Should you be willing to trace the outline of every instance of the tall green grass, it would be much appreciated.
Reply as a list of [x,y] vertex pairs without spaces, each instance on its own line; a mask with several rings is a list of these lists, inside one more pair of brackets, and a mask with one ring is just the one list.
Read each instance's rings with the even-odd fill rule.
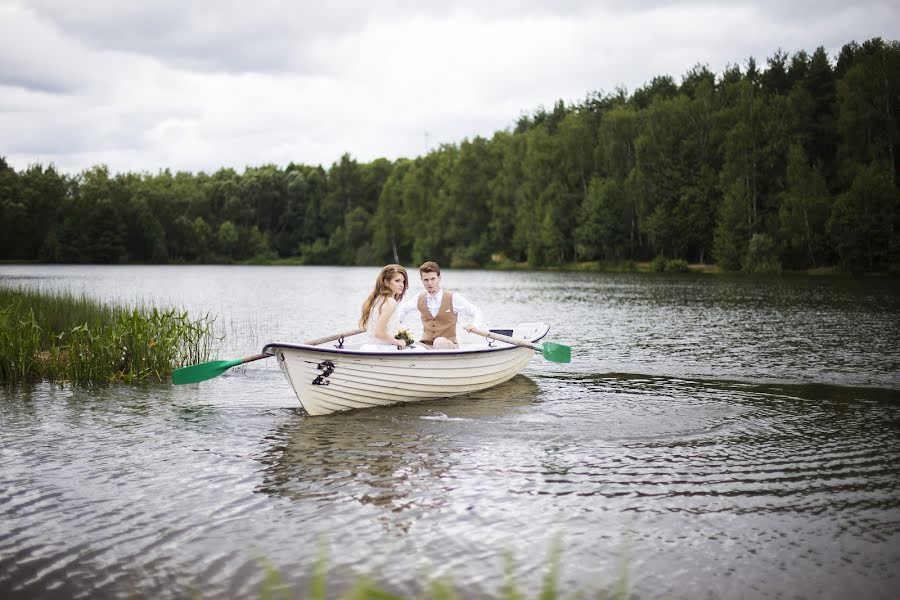
[[47,292],[0,286],[0,383],[15,383],[43,380],[71,381],[77,383],[159,381],[167,380],[174,368],[209,360],[213,344],[212,319],[207,315],[193,320],[185,311],[152,307],[125,307],[112,305],[66,292]]

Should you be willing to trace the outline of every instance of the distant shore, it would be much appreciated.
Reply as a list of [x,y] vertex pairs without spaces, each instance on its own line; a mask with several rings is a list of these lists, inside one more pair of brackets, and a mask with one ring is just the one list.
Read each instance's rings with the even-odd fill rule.
[[[444,268],[507,271],[565,272],[630,273],[670,273],[674,272],[732,276],[751,275],[796,275],[849,277],[853,275],[837,266],[827,266],[804,270],[784,270],[775,272],[753,273],[726,270],[715,264],[705,263],[687,263],[681,260],[663,261],[658,260],[652,261],[634,261],[616,262],[594,261],[573,262],[535,267],[526,262],[498,261],[484,265],[472,264],[450,264]],[[114,266],[118,265],[141,266],[194,266],[198,265],[247,266],[382,266],[378,265],[312,265],[295,258],[283,259],[253,259],[245,261],[225,262],[180,262],[158,263],[129,262],[125,263],[50,263],[22,260],[0,260],[0,265]],[[865,273],[865,277],[882,276],[900,277],[900,269],[885,272]]]
[[[743,276],[750,275],[793,275],[850,277],[855,275],[837,266],[826,266],[803,270],[783,270],[775,272],[753,273],[726,270],[715,264],[705,263],[686,263],[682,261],[667,261],[676,264],[675,268],[660,267],[658,261],[643,261],[614,263],[601,261],[586,261],[534,267],[525,262],[502,261],[485,265],[469,264],[448,264],[446,269],[463,269],[509,271],[558,272],[633,273],[670,273],[675,272],[711,275]],[[21,265],[112,266],[121,265],[138,266],[142,265],[179,266],[214,265],[229,266],[368,266],[375,267],[383,265],[319,265],[309,264],[295,258],[224,262],[185,262],[151,263],[134,262],[109,264],[105,263],[46,263],[34,261],[12,260],[0,260],[0,265]],[[900,268],[887,271],[868,273],[859,276],[868,277],[900,277]]]

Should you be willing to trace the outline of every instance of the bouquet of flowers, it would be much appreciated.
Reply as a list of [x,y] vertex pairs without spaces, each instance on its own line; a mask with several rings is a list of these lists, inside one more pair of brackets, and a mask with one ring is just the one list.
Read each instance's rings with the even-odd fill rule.
[[407,347],[411,347],[414,342],[413,336],[409,330],[405,328],[401,328],[395,335],[395,339],[402,340],[405,342]]

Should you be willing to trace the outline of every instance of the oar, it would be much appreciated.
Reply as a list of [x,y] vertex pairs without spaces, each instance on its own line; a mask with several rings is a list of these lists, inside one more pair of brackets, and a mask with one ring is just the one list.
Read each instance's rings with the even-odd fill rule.
[[[207,380],[220,375],[232,367],[273,356],[269,353],[261,353],[231,360],[218,360],[185,367],[173,370],[172,375],[172,382],[176,385],[194,383]],[[356,329],[304,342],[307,345],[316,345],[362,333],[365,329]]]
[[497,333],[484,331],[476,328],[471,328],[471,332],[482,336],[511,344],[516,346],[530,348],[541,353],[544,358],[552,362],[565,363],[571,362],[571,347],[551,342],[544,342],[541,346],[523,340],[517,339]]

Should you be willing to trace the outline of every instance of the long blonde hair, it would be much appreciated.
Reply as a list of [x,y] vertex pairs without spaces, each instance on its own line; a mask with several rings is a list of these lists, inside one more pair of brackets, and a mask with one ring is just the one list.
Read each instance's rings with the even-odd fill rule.
[[[389,264],[382,268],[376,280],[374,289],[366,299],[363,304],[359,324],[361,328],[365,328],[372,311],[378,302],[382,303],[388,298],[392,297],[399,302],[403,297],[409,286],[407,271],[403,266],[396,264]],[[389,283],[398,273],[403,275],[404,283],[404,287],[403,292],[398,295],[394,295],[390,288]]]

